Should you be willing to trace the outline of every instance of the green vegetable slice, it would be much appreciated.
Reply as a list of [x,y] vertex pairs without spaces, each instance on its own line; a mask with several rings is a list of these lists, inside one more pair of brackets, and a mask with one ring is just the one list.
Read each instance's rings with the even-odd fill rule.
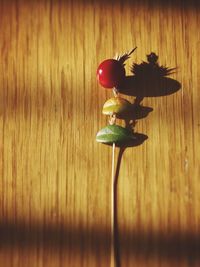
[[116,125],[109,125],[99,131],[96,136],[96,140],[97,142],[106,143],[118,143],[128,141],[135,139],[136,139],[132,132],[126,128]]

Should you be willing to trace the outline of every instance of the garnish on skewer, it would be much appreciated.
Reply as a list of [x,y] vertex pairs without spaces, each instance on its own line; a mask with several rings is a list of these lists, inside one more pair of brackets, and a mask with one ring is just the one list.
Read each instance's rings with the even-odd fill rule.
[[114,190],[115,178],[115,169],[114,165],[115,151],[115,145],[136,139],[136,138],[131,130],[115,124],[118,116],[131,109],[131,103],[127,100],[119,96],[118,90],[116,89],[125,78],[126,75],[124,65],[125,67],[125,62],[136,49],[136,46],[135,48],[121,56],[118,56],[114,59],[108,59],[103,61],[99,66],[97,70],[97,77],[99,82],[104,88],[111,89],[113,88],[113,92],[114,96],[106,101],[103,107],[102,114],[110,116],[109,120],[109,124],[98,132],[96,136],[96,141],[107,144],[112,144],[112,168],[111,191],[111,267],[115,267],[117,259],[116,253],[115,234],[115,220],[114,222],[115,214],[114,215],[115,207],[115,194]]

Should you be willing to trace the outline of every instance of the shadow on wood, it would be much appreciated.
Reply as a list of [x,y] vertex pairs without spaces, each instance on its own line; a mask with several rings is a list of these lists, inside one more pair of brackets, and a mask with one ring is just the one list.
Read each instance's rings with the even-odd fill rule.
[[133,63],[131,70],[133,74],[132,76],[127,76],[122,83],[118,86],[118,91],[123,94],[137,97],[137,99],[141,101],[144,97],[153,97],[166,96],[172,94],[176,92],[181,88],[181,84],[177,81],[173,79],[165,77],[175,72],[175,68],[169,68],[164,66],[160,66],[157,61],[159,57],[153,52],[147,56],[148,63],[144,61],[140,64]]
[[[166,77],[175,71],[175,68],[169,68],[162,66],[158,65],[158,56],[154,53],[150,53],[147,57],[148,62],[143,62],[139,64],[134,63],[131,70],[134,76],[127,76],[120,86],[117,88],[120,93],[130,96],[134,96],[136,98],[129,112],[120,117],[120,118],[125,120],[126,128],[133,131],[136,124],[137,120],[147,117],[149,113],[154,110],[150,107],[145,107],[141,105],[142,100],[146,97],[155,97],[166,96],[172,94],[176,92],[181,88],[181,84],[177,81]],[[120,247],[121,242],[119,239],[120,234],[119,232],[117,212],[117,188],[120,169],[121,162],[123,154],[126,148],[141,145],[149,136],[139,133],[135,133],[136,138],[134,141],[118,144],[116,144],[120,149],[118,157],[116,170],[115,177],[115,182],[114,186],[115,196],[115,237],[116,245],[115,243],[117,263],[117,267],[121,267],[120,260]]]
[[[110,229],[102,229],[100,224],[90,228],[82,225],[81,227],[58,223],[53,225],[49,223],[43,224],[31,224],[25,222],[1,221],[0,226],[0,248],[3,249],[16,248],[26,250],[30,250],[39,246],[43,247],[44,250],[49,249],[53,249],[53,253],[70,253],[74,254],[79,253],[81,248],[85,252],[95,254],[103,251],[109,258],[110,252]],[[161,231],[155,231],[143,232],[140,230],[131,230],[133,231],[120,233],[120,246],[122,254],[133,258],[143,256],[154,257],[158,257],[169,262],[176,261],[187,260],[194,263],[196,261],[200,260],[200,256],[199,252],[200,248],[200,233],[194,233],[193,231],[181,232],[181,230]]]

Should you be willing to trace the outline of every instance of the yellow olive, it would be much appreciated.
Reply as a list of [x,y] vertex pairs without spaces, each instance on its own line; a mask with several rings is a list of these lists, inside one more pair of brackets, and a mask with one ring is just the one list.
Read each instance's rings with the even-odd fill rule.
[[106,115],[119,114],[121,114],[125,112],[131,107],[131,103],[125,99],[120,97],[113,97],[106,101],[103,107],[102,113]]

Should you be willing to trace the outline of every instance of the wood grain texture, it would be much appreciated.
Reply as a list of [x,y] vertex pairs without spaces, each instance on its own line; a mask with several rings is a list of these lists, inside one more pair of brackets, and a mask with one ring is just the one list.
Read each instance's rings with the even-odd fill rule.
[[128,75],[130,65],[133,61],[139,63],[152,51],[159,55],[159,64],[179,68],[171,77],[181,83],[181,88],[176,94],[160,97],[146,97],[143,102],[144,106],[152,107],[153,111],[145,118],[138,121],[135,130],[149,137],[141,146],[127,148],[122,157],[118,181],[118,219],[121,266],[153,266],[200,266],[200,137],[200,92],[199,88],[200,80],[199,66],[200,58],[200,24],[199,5],[193,1],[104,1],[4,1],[0,0],[0,199],[0,266],[9,267],[84,267],[109,266],[110,258],[110,209],[111,147],[95,143],[96,132],[107,124],[107,118],[101,114],[102,106],[106,99],[111,96],[111,92],[101,88],[96,81],[96,68],[103,59],[113,57],[116,52],[123,52],[138,46],[126,67]]

